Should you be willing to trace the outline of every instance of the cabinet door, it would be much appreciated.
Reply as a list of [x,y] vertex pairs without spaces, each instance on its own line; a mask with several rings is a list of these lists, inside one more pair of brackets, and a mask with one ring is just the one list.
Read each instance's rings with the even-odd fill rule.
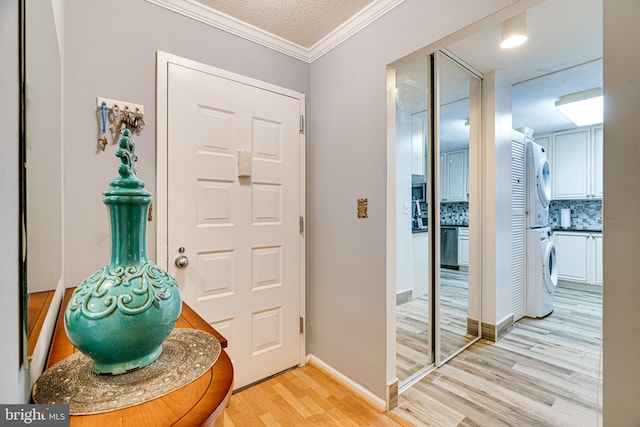
[[599,126],[592,128],[591,155],[592,153],[591,160],[592,169],[591,178],[592,179],[591,186],[591,196],[595,198],[602,198],[603,194],[603,126]]
[[446,182],[447,192],[446,201],[451,202],[462,202],[468,200],[467,187],[467,178],[468,174],[467,159],[467,151],[458,151],[454,152],[446,153],[445,163],[447,163],[446,176]]
[[411,167],[413,175],[420,175],[422,176],[426,174],[425,167],[425,151],[427,136],[427,115],[426,111],[411,114]]
[[569,233],[557,232],[553,235],[556,248],[558,279],[584,283],[588,283],[590,278],[587,260],[590,253],[589,248],[589,234],[585,233]]
[[446,160],[446,154],[440,154],[440,171],[439,175],[440,179],[440,201],[447,201],[448,193],[448,184],[447,180],[448,174],[448,163]]
[[413,233],[412,236],[412,298],[417,298],[427,294],[429,289],[429,241],[427,232]]
[[458,239],[458,264],[462,266],[469,266],[469,241],[468,230],[463,231],[462,227],[459,232]]
[[582,130],[562,132],[555,134],[553,139],[552,150],[553,154],[552,161],[551,175],[555,176],[552,181],[553,199],[580,199],[587,198],[590,194],[590,179],[589,175],[590,167],[590,158],[589,154],[590,144],[590,133],[589,129],[580,129]]
[[592,238],[594,250],[593,251],[594,278],[593,282],[597,285],[603,285],[603,263],[602,240],[602,234],[593,234],[593,238]]

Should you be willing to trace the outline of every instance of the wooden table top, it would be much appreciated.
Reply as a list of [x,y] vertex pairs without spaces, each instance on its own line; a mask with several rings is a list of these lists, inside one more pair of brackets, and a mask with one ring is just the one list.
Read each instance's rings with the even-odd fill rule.
[[[222,423],[222,413],[233,390],[233,369],[231,361],[225,350],[228,341],[223,337],[187,305],[183,303],[181,316],[176,324],[176,328],[192,328],[212,333],[220,342],[223,349],[217,361],[205,374],[195,381],[171,393],[143,404],[115,411],[94,415],[70,416],[70,426],[93,426],[97,427],[110,426],[185,426],[218,425]],[[58,318],[47,365],[47,369],[72,354],[78,351],[69,340],[64,329],[64,310],[74,290],[67,288]]]

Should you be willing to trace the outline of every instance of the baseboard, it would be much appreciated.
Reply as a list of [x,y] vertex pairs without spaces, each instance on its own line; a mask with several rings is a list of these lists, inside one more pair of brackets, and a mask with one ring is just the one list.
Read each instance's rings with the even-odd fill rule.
[[486,322],[481,322],[482,334],[482,338],[495,342],[498,342],[512,330],[514,326],[514,318],[513,314],[511,314],[497,324],[494,324]]
[[412,299],[412,289],[407,290],[396,293],[396,306],[401,305],[410,302]]
[[399,383],[397,378],[391,382],[387,384],[386,391],[386,399],[387,401],[385,406],[385,410],[390,410],[399,406]]
[[468,317],[466,318],[467,328],[467,332],[469,335],[477,337],[478,336],[479,328],[479,322],[477,319],[473,319]]
[[[308,363],[314,366],[333,378],[362,397],[371,404],[383,412],[389,409],[388,401],[386,402],[361,385],[313,355],[307,355],[306,359]],[[387,394],[392,394],[392,387],[393,383],[387,385]],[[397,402],[397,382],[396,380],[395,394]]]
[[48,360],[51,343],[55,329],[59,311],[64,297],[65,290],[63,277],[60,277],[51,303],[47,312],[44,323],[37,341],[30,363],[30,368],[31,384],[34,384],[37,379],[45,369]]
[[592,292],[599,293],[603,293],[603,285],[594,285],[582,283],[563,280],[558,280],[558,287],[573,289]]

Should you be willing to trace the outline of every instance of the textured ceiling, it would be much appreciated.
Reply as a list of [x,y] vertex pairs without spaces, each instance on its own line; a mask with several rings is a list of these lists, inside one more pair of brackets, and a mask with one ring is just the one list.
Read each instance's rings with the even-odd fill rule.
[[273,34],[308,49],[375,0],[197,0],[202,4]]

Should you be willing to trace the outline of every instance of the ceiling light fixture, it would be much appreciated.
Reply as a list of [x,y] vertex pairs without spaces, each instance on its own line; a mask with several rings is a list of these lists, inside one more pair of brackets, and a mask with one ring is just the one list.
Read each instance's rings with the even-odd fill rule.
[[586,126],[603,123],[603,96],[601,88],[594,88],[571,94],[561,96],[555,105],[563,114],[578,126]]
[[501,23],[501,40],[500,47],[504,49],[510,49],[524,44],[527,40],[527,32],[526,13],[522,13],[511,18]]

